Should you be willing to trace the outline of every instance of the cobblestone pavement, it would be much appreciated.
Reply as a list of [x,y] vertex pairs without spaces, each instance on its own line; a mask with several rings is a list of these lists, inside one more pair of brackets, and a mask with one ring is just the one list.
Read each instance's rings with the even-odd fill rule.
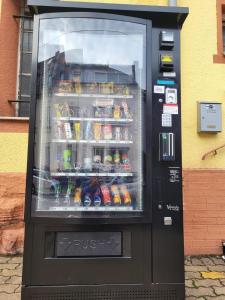
[[[187,257],[185,262],[186,288],[186,299],[191,300],[225,300],[225,264],[220,257],[212,256],[204,256],[200,257]],[[0,256],[0,300],[20,300],[20,291],[22,264],[22,257],[6,257]]]

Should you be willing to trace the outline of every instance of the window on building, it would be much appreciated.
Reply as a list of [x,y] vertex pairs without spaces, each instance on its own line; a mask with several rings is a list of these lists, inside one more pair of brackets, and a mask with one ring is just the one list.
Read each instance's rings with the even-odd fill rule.
[[29,116],[29,111],[31,96],[31,75],[32,53],[32,49],[33,27],[33,20],[31,16],[28,8],[24,0],[22,7],[20,22],[20,34],[19,63],[18,86],[18,116],[22,117]]
[[225,0],[217,0],[217,53],[218,54],[214,55],[214,63],[224,63],[225,65]]

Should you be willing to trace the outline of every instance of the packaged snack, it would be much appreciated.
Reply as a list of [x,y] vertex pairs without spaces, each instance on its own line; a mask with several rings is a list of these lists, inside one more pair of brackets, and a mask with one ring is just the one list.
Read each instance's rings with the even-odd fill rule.
[[84,167],[85,171],[90,171],[88,172],[92,171],[92,159],[90,157],[86,157],[85,159],[84,157]]
[[65,135],[66,139],[72,139],[72,133],[71,126],[69,122],[65,122],[64,125]]
[[131,117],[129,110],[128,105],[126,101],[124,101],[123,100],[122,105],[124,116],[126,119],[132,118]]
[[94,123],[94,139],[96,140],[100,140],[101,138],[101,133],[102,129],[101,131],[102,126],[101,123]]
[[65,134],[64,127],[64,123],[61,121],[57,121],[56,124],[56,138],[59,139],[63,139],[64,137],[64,132]]
[[123,198],[123,201],[125,205],[131,205],[131,197],[126,185],[121,185],[120,188],[121,194]]
[[72,91],[72,82],[69,80],[60,80],[58,83],[58,93],[71,93]]
[[75,124],[74,122],[74,130],[75,134],[75,138],[78,142],[81,138],[81,126],[80,122],[76,122]]
[[129,128],[128,127],[124,127],[123,131],[124,129],[124,133],[123,136],[124,134],[124,139],[125,141],[129,141]]
[[111,140],[112,138],[112,126],[113,125],[109,124],[107,126],[106,124],[103,128],[104,138],[106,140]]
[[100,83],[100,93],[105,94],[113,94],[114,88],[114,83],[112,82],[108,82],[110,83]]
[[60,104],[54,104],[54,106],[55,114],[56,118],[61,118],[62,117],[62,113],[61,106]]
[[89,120],[86,124],[85,133],[85,139],[87,140],[91,139],[92,135],[91,128],[91,123]]
[[114,132],[114,137],[116,141],[120,141],[121,139],[121,128],[119,127],[115,127]]
[[120,105],[115,105],[114,108],[114,118],[116,119],[120,119],[121,117],[121,110]]

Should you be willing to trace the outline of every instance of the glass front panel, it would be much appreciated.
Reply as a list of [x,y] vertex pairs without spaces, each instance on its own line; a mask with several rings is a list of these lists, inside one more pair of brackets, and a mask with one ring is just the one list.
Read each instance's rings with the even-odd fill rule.
[[139,212],[143,210],[143,197],[142,193],[143,179],[142,163],[143,149],[142,137],[143,133],[143,98],[146,82],[146,26],[141,24],[114,20],[85,18],[59,18],[40,20],[40,29],[38,59],[37,94],[34,164],[33,177],[33,211],[37,216],[44,212],[53,215],[57,212],[70,212],[69,217],[79,212]]

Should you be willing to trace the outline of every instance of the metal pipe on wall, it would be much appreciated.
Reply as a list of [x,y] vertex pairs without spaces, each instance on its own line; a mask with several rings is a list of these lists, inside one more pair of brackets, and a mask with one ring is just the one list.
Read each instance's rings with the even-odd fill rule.
[[168,0],[168,6],[177,6],[177,0]]

